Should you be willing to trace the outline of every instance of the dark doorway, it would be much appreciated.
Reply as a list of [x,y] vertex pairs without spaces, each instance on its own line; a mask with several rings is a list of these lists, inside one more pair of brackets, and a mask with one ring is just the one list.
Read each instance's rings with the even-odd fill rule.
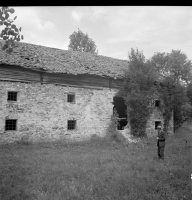
[[113,99],[114,106],[113,109],[117,109],[116,110],[119,116],[119,119],[117,127],[118,130],[123,130],[124,128],[127,124],[127,107],[126,107],[124,99],[121,97],[115,96]]

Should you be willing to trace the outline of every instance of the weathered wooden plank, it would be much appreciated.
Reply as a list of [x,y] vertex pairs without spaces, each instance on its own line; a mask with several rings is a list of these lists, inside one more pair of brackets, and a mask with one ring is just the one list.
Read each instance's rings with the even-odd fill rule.
[[0,71],[0,75],[2,76],[6,75],[4,76],[11,76],[16,77],[14,76],[26,78],[31,78],[31,77],[36,79],[39,80],[40,80],[40,75],[35,74],[31,73],[27,73],[14,71]]
[[28,67],[30,68],[28,68],[16,65],[12,65],[0,64],[0,69],[3,68],[1,69],[5,68],[3,69],[9,69],[19,71],[24,71],[28,72],[37,73],[37,75],[40,71],[41,72],[46,70],[42,70],[33,68]]
[[40,80],[36,78],[30,77],[25,77],[13,75],[7,75],[1,76],[0,74],[0,79],[3,80],[9,80],[7,79],[16,80],[21,80],[29,82],[40,82]]
[[93,86],[108,87],[109,83],[108,84],[108,79],[104,78],[96,77],[88,77],[92,75],[78,75],[60,74],[50,74],[46,73],[45,75],[44,73],[43,81],[46,83],[51,83],[70,84],[76,85]]
[[69,87],[83,88],[92,89],[103,90],[103,87],[92,86],[88,85],[90,86],[82,85],[78,85],[68,84],[64,84],[60,83],[62,84],[56,84],[54,85],[59,85]]
[[7,78],[3,78],[3,80],[0,76],[0,81],[5,81],[18,82],[26,83],[30,83],[33,82],[28,80],[24,80],[13,78],[15,79]]
[[43,71],[38,71],[30,69],[28,69],[18,66],[4,65],[0,64],[0,80],[9,80],[27,82],[38,82],[54,84],[63,85],[69,85],[81,87],[88,87],[93,88],[91,87],[98,88],[102,87],[109,88],[120,88],[123,82],[124,81],[119,79],[115,80],[114,79],[107,77],[101,77],[96,75],[82,74],[74,75],[72,74],[50,73]]
[[8,79],[13,80],[20,80],[30,82],[41,82],[39,80],[31,77],[31,78],[24,77],[26,78],[23,77],[15,76],[16,77],[10,76],[6,75],[8,76],[2,76],[4,77],[0,76],[1,81],[2,80],[10,80]]
[[64,80],[62,79],[69,80],[73,80],[87,82],[98,82],[107,83],[108,81],[108,79],[104,78],[97,77],[93,76],[92,78],[92,75],[80,75],[64,74],[54,74],[46,73],[45,75],[44,73],[44,78],[51,80]]
[[110,87],[113,88],[120,88],[122,86],[123,82],[123,80],[119,79],[115,80],[111,80]]
[[29,70],[23,69],[22,71],[22,68],[15,66],[17,67],[9,66],[1,66],[0,64],[0,77],[2,81],[3,78],[8,79],[15,80],[13,79],[22,80],[31,81],[40,82],[40,72],[32,71],[33,70]]

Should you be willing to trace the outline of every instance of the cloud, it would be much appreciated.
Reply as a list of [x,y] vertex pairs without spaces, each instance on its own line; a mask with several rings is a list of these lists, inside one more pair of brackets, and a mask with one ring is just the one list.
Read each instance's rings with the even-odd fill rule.
[[103,19],[104,19],[105,15],[106,11],[105,13],[105,8],[103,7],[91,7],[90,11],[89,12],[89,18],[87,18],[93,21],[97,21]]
[[126,60],[127,60],[128,56],[128,52],[123,51],[119,51],[121,52],[113,53],[109,56],[115,58]]
[[18,27],[22,27],[22,33],[24,36],[24,42],[64,49],[67,49],[67,45],[69,44],[69,35],[79,27],[83,32],[87,32],[96,43],[100,54],[112,57],[121,58],[127,59],[127,52],[132,48],[138,47],[139,50],[143,50],[147,56],[152,56],[153,52],[163,51],[168,52],[172,49],[180,49],[185,52],[188,56],[192,55],[191,45],[192,47],[192,11],[192,7],[162,6],[157,7],[153,6],[100,6],[84,6],[75,7],[65,6],[63,7],[15,7],[15,12],[13,16],[17,15],[16,24]]
[[85,7],[76,7],[76,9],[74,10],[72,10],[71,15],[74,21],[75,20],[76,22],[80,22],[84,20],[95,22],[101,20],[103,20],[105,18],[106,14],[106,7],[98,6],[93,7],[95,6],[87,6]]
[[57,36],[58,33],[55,24],[48,20],[43,20],[40,15],[37,11],[36,7],[19,7],[15,8],[15,13],[13,14],[13,18],[16,14],[17,15],[17,19],[15,21],[16,26],[18,27],[22,27],[22,29],[21,34],[24,35],[24,39],[23,42],[31,43],[36,44],[55,47],[54,46],[54,42],[56,41],[55,36]]
[[[191,34],[192,29],[191,24],[191,9],[186,9],[188,10],[173,7],[169,7],[151,8],[145,7],[147,8],[140,8],[140,10],[137,8],[133,8],[131,11],[129,7],[127,10],[123,9],[118,9],[114,14],[114,16],[110,15],[109,27],[112,33],[113,37],[109,37],[107,41],[110,43],[126,42],[132,40],[138,41],[139,40],[159,40],[159,42],[170,39],[170,41],[174,39],[177,40],[184,39],[183,35],[188,35],[189,30]],[[137,13],[137,15],[134,14]]]
[[192,32],[192,9],[189,7],[113,7],[111,8],[107,8],[104,16],[104,20],[107,27],[106,29],[106,35],[103,34],[102,37],[105,37],[105,42],[108,48],[106,48],[108,56],[119,58],[123,58],[123,54],[114,53],[115,51],[120,52],[124,49],[126,58],[127,58],[127,52],[132,48],[137,48],[144,51],[146,56],[148,57],[152,56],[154,52],[168,52],[172,49],[180,49],[188,54],[188,56],[192,55],[192,51],[189,49],[192,44],[192,40],[191,36]]
[[73,10],[71,14],[73,19],[77,22],[80,22],[83,16],[83,13],[79,11]]
[[37,25],[40,30],[54,30],[56,28],[54,24],[49,21],[44,22],[44,23],[39,20],[38,22],[37,20]]
[[109,38],[107,41],[107,43],[110,43],[115,44],[125,42],[130,42],[131,40],[131,42],[135,41],[136,42],[140,40],[138,37],[136,39],[135,35],[128,35],[130,36],[122,37],[118,37],[120,38],[115,37],[113,38]]
[[38,29],[42,31],[42,30],[47,29],[54,28],[54,24],[48,21],[42,20],[38,14],[35,9],[35,7],[19,7],[15,8],[15,10],[17,12],[13,13],[17,15],[17,20],[16,18],[15,23],[19,26],[21,26],[29,28],[36,30]]

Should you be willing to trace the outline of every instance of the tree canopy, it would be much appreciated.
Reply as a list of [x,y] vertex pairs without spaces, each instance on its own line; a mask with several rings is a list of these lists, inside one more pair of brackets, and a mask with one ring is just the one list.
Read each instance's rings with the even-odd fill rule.
[[125,74],[124,83],[121,89],[121,93],[125,100],[127,105],[129,122],[130,122],[132,134],[138,136],[145,135],[147,120],[150,115],[152,111],[151,107],[153,100],[154,93],[158,95],[163,102],[160,107],[164,120],[164,130],[167,131],[169,123],[173,113],[175,128],[180,126],[184,120],[188,119],[192,114],[192,74],[192,66],[191,61],[187,58],[186,54],[178,50],[173,50],[169,53],[162,53],[158,52],[153,55],[150,59],[146,60],[142,52],[132,49],[128,56],[129,58],[129,68]]
[[177,84],[182,82],[186,84],[189,84],[191,80],[191,68],[192,64],[190,60],[188,60],[187,55],[179,50],[173,50],[169,53],[164,53],[166,52],[160,53],[156,53],[152,56],[151,60],[158,73],[165,77],[172,77],[175,83],[176,84]]
[[94,41],[90,38],[89,37],[87,33],[85,33],[87,34],[83,33],[79,28],[78,31],[75,31],[69,36],[70,42],[68,46],[69,51],[70,50],[83,52],[87,52],[94,53],[98,54],[97,46],[96,46]]
[[134,50],[135,49],[131,49],[131,51],[128,56],[129,58],[129,68],[125,75],[124,83],[121,89],[121,93],[125,100],[127,105],[128,115],[128,119],[130,123],[131,127],[131,131],[133,135],[137,136],[141,136],[145,135],[145,131],[148,118],[151,112],[151,109],[148,109],[152,96],[154,92],[154,83],[156,79],[156,74],[155,74],[153,69],[150,64],[145,58],[142,52],[138,51],[138,49]]
[[164,116],[167,117],[167,122],[165,119],[165,125],[167,125],[168,118],[170,118],[170,112],[173,111],[174,113],[174,120],[175,128],[179,127],[185,119],[186,120],[190,115],[191,111],[191,106],[189,96],[189,89],[187,94],[187,88],[190,88],[190,84],[192,79],[192,64],[190,60],[188,60],[187,55],[179,50],[173,50],[169,53],[157,53],[153,55],[150,61],[154,64],[154,66],[159,74],[163,76],[161,83],[162,87],[159,87],[159,91],[161,95],[161,97],[165,103],[165,108]]
[[3,45],[2,50],[5,50],[7,54],[8,53],[11,53],[13,50],[14,45],[15,47],[15,41],[20,42],[18,41],[23,40],[23,35],[20,35],[21,31],[21,27],[18,29],[15,24],[15,19],[16,21],[17,16],[13,17],[15,18],[13,19],[10,18],[10,14],[12,14],[16,11],[12,8],[7,7],[3,7],[1,8],[0,9],[0,26],[4,26],[4,28],[1,32],[0,37],[1,38],[5,41],[4,47]]

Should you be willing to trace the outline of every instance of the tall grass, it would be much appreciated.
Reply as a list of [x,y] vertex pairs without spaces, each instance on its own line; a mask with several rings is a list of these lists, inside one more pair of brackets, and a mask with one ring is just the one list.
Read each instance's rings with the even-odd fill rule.
[[74,143],[59,142],[31,144],[9,144],[0,146],[0,200],[26,200],[30,199],[45,200],[116,200],[130,199],[163,200],[169,199],[178,200],[190,199],[191,190],[190,183],[190,157],[192,134],[190,129],[183,127],[173,136],[167,138],[166,143],[164,160],[158,160],[156,154],[157,150],[155,138],[142,140],[140,143],[132,143],[126,144],[119,142],[113,142],[109,140],[95,138],[88,142]]

